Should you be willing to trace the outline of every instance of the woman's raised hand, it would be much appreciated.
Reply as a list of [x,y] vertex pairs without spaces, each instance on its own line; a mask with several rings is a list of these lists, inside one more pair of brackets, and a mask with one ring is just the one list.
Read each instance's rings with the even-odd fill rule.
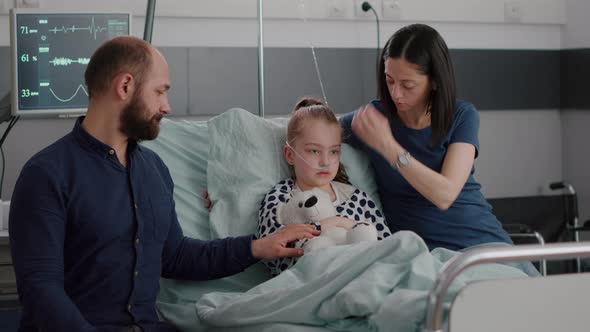
[[395,145],[398,143],[394,139],[388,119],[375,108],[371,103],[363,106],[356,111],[353,118],[351,128],[355,135],[361,139],[364,143],[383,155],[388,151],[392,143]]

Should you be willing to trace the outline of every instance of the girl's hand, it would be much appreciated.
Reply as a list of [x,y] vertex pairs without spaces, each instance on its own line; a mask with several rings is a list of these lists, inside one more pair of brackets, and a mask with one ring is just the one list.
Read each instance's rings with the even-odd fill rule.
[[371,103],[360,108],[355,112],[351,126],[354,133],[367,145],[376,151],[383,155],[385,155],[387,151],[390,151],[391,146],[400,146],[394,138],[392,132],[388,119],[375,108]]
[[202,197],[204,200],[204,204],[205,208],[206,208],[210,211],[211,211],[212,205],[212,203],[210,199],[209,198],[208,191],[203,191],[202,193]]

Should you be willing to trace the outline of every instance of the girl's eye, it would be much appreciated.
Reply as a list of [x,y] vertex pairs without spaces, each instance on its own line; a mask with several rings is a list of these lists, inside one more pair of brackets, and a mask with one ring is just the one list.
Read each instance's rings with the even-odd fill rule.
[[319,150],[313,149],[312,149],[309,151],[313,154],[319,154]]
[[337,155],[341,152],[338,150],[334,150],[330,151],[332,153],[330,154]]

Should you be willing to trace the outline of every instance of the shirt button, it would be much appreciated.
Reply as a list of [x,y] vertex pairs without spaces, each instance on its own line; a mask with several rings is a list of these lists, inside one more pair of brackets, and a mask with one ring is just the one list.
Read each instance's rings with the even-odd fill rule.
[[132,305],[130,304],[127,306],[127,310],[130,311],[132,307]]
[[136,271],[134,273],[135,277],[137,277],[139,273],[140,272]]
[[140,238],[136,238],[135,243],[137,245],[139,245],[140,240],[138,239]]
[[115,151],[112,149],[110,150],[109,151],[108,153],[111,155],[114,155]]
[[134,204],[134,208],[137,210],[138,207],[137,204]]

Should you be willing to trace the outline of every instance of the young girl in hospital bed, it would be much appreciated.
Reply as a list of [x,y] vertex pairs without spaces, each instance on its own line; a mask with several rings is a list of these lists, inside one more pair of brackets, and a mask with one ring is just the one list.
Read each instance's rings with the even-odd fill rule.
[[[318,188],[329,194],[332,203],[336,209],[338,215],[313,223],[320,230],[326,230],[333,227],[339,227],[349,229],[362,222],[371,222],[377,231],[377,241],[392,235],[386,224],[382,213],[372,199],[364,192],[348,184],[348,179],[340,161],[340,148],[342,141],[342,129],[336,117],[330,108],[320,101],[312,98],[303,98],[295,106],[288,125],[287,134],[287,140],[283,149],[285,159],[292,168],[293,176],[280,182],[267,193],[260,206],[259,214],[258,237],[265,237],[277,231],[284,226],[279,220],[280,207],[288,202],[295,192]],[[272,261],[264,261],[273,277],[294,265],[298,258],[285,258]],[[305,239],[292,244],[297,248],[302,248],[311,240]]]

